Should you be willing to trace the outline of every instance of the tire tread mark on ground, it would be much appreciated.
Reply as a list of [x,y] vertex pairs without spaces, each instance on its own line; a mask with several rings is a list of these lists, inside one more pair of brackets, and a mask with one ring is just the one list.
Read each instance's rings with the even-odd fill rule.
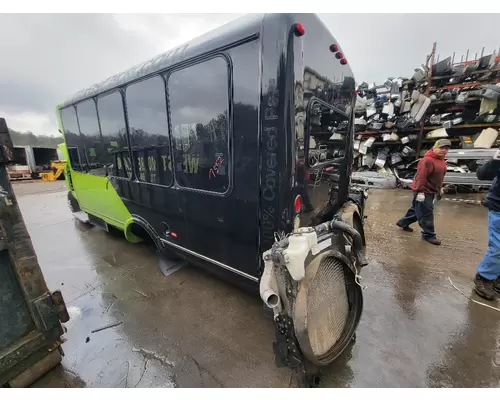
[[194,357],[190,356],[187,356],[194,362],[198,369],[202,383],[203,385],[203,378],[202,371],[206,372],[221,388],[225,388],[226,386],[210,371],[199,363]]
[[147,369],[147,365],[149,361],[150,360],[143,355],[144,357],[144,363],[142,371],[140,377],[138,381],[135,385],[134,388],[138,388],[137,387],[142,380],[145,374]]

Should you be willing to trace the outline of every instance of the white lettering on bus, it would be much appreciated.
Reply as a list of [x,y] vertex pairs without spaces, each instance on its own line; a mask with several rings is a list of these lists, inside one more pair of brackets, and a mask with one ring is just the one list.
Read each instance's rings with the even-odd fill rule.
[[[265,157],[264,162],[265,174],[262,191],[262,196],[265,201],[270,203],[263,206],[263,211],[261,223],[262,227],[263,237],[267,240],[271,241],[274,237],[275,225],[275,208],[272,202],[276,199],[277,177],[276,168],[278,164],[276,150],[278,146],[277,138],[278,134],[278,128],[271,126],[266,126],[264,129],[264,136],[262,139],[265,144]],[[264,112],[264,120],[273,123],[278,119],[279,91],[276,85],[276,81],[272,79],[269,82],[267,105]]]

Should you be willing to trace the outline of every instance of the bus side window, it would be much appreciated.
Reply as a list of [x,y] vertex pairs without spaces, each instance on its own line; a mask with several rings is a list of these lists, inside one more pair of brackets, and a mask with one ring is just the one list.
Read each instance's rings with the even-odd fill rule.
[[87,172],[87,166],[82,142],[79,131],[75,109],[72,105],[61,110],[61,117],[67,146],[71,165],[74,171],[83,172]]
[[166,102],[165,83],[161,76],[156,76],[131,85],[127,88],[126,93],[127,114],[131,139],[132,151],[135,162],[137,178],[141,181],[168,186],[172,184],[173,180]]
[[175,163],[176,179],[180,186],[188,188],[200,189],[213,192],[224,193],[229,189],[229,133],[228,124],[229,120],[228,111],[229,106],[228,89],[228,66],[226,60],[221,57],[217,57],[173,72],[168,78],[167,86],[169,95],[169,108],[175,152],[174,157]]
[[106,176],[106,161],[101,139],[98,122],[96,109],[96,105],[93,99],[90,99],[76,105],[80,132],[86,155],[89,166],[89,173],[101,176]]
[[98,98],[97,104],[105,155],[106,159],[107,175],[128,178],[132,176],[131,162],[128,150],[127,136],[121,92],[116,91]]

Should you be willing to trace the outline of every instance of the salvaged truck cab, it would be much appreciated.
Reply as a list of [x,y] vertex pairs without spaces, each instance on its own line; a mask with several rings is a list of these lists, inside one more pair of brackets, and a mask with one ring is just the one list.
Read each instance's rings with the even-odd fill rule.
[[350,187],[354,123],[355,82],[347,59],[340,45],[315,14],[271,14],[246,16],[79,93],[58,106],[68,163],[66,178],[70,188],[69,200],[74,213],[86,213],[91,223],[106,228],[110,225],[122,230],[129,241],[151,238],[165,258],[179,257],[252,290],[259,290],[263,301],[275,321],[277,338],[274,347],[278,364],[304,370],[306,363],[320,367],[331,363],[346,347],[352,339],[362,312],[362,296],[358,272],[366,264],[363,227],[364,191]]

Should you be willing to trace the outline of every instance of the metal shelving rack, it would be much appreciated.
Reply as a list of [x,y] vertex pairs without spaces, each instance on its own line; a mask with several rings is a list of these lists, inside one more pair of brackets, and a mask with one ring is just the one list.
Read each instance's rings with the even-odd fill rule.
[[[493,55],[495,61],[494,68],[468,71],[441,76],[432,76],[436,55],[437,43],[433,43],[432,51],[426,58],[427,76],[420,81],[408,80],[404,81],[403,85],[410,85],[428,97],[440,91],[444,91],[479,87],[483,85],[500,83],[500,51]],[[430,125],[425,123],[427,117],[432,114],[440,114],[446,112],[453,112],[465,110],[466,106],[477,105],[479,111],[481,97],[466,98],[463,103],[458,103],[454,100],[432,100],[426,112],[416,128],[401,130],[397,131],[398,135],[417,134],[417,140],[410,145],[415,151],[414,155],[406,158],[409,163],[420,157],[421,150],[434,143],[438,138],[425,138],[428,132],[442,128],[442,125]],[[481,121],[474,123],[463,121],[462,123],[446,128],[449,138],[453,145],[461,143],[460,137],[472,136],[487,127],[500,128],[500,121],[487,122]],[[356,137],[360,136],[365,139],[371,136],[379,137],[394,132],[394,129],[388,129],[356,131]],[[483,56],[484,48],[481,57],[468,61],[468,51],[465,60],[455,63],[451,62],[452,68],[458,65],[467,66],[472,63],[479,62]],[[404,146],[400,141],[377,141],[371,146]],[[449,80],[454,78],[465,79],[471,78],[469,82],[442,84],[444,80]],[[437,59],[439,63],[439,55]]]
[[[429,96],[435,92],[458,89],[472,89],[487,84],[495,84],[500,83],[500,69],[498,65],[500,61],[500,54],[492,54],[495,59],[494,67],[490,69],[475,70],[441,76],[432,76],[432,72],[434,63],[434,56],[436,52],[436,43],[434,43],[431,54],[427,59],[428,75],[426,79],[422,81],[416,82],[417,85],[426,83],[424,95]],[[440,125],[425,125],[424,118],[434,111],[458,111],[465,110],[466,105],[478,102],[478,111],[481,98],[477,97],[475,98],[468,98],[462,103],[457,103],[456,100],[432,100],[430,105],[421,121],[416,156],[419,156],[421,149],[421,145],[425,140],[425,133],[443,127]],[[448,136],[452,141],[458,137],[463,136],[470,136],[474,134],[479,133],[482,129],[490,127],[500,127],[500,121],[471,123],[464,122],[445,129],[454,133]],[[450,84],[446,84],[442,86],[438,86],[433,83],[453,78],[471,78],[471,81],[462,83]],[[465,59],[457,63],[452,63],[452,67],[459,65],[467,66],[472,63],[479,62],[484,53],[484,48],[478,60],[477,53],[475,59],[468,61],[468,51]],[[490,76],[482,80],[481,77],[490,73]],[[437,138],[426,141],[429,142],[437,140]],[[429,66],[429,57],[431,61]],[[455,54],[452,55],[454,60]]]

